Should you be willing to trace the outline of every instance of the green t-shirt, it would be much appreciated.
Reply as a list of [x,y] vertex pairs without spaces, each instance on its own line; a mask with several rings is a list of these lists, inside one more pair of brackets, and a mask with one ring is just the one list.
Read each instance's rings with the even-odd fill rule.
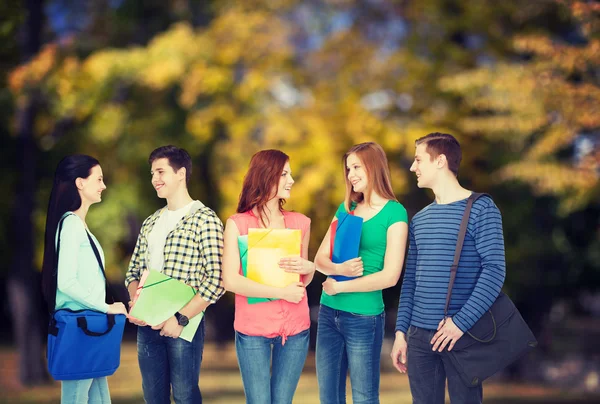
[[[383,270],[387,241],[387,231],[390,226],[398,222],[408,222],[407,212],[403,205],[396,201],[390,200],[375,216],[363,223],[359,248],[359,255],[362,259],[364,267],[363,277]],[[334,309],[364,315],[377,315],[383,312],[384,306],[381,290],[369,292],[361,292],[341,293],[331,297],[322,291],[321,304]],[[336,212],[336,217],[346,211],[343,202]]]

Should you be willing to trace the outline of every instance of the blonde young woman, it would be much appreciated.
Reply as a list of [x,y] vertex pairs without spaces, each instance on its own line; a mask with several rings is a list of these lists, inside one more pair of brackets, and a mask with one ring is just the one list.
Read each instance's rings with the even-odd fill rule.
[[343,157],[346,195],[336,212],[333,222],[344,213],[351,213],[363,219],[359,251],[359,257],[342,263],[333,263],[330,258],[330,232],[328,231],[317,253],[315,260],[318,270],[326,275],[341,275],[355,279],[338,282],[329,276],[323,285],[317,335],[316,362],[321,404],[345,403],[346,376],[349,369],[353,403],[379,403],[380,357],[384,332],[384,305],[382,297],[382,290],[396,285],[402,270],[408,230],[406,210],[396,199],[392,190],[387,158],[382,148],[377,143],[369,142],[353,146]]

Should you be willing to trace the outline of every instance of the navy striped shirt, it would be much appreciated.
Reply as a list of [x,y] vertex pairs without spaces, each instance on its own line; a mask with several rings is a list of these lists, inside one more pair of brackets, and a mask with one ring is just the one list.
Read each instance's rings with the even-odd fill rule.
[[[438,204],[433,202],[415,215],[409,227],[409,248],[404,278],[401,291],[396,326],[396,331],[406,332],[410,325],[426,329],[436,330],[444,315],[444,309],[450,275],[460,224],[468,199],[464,199],[448,204]],[[449,314],[457,326],[464,332],[470,329],[490,307],[497,297],[503,285],[505,277],[505,256],[501,213],[490,197],[482,196],[473,204],[472,208],[449,307]]]

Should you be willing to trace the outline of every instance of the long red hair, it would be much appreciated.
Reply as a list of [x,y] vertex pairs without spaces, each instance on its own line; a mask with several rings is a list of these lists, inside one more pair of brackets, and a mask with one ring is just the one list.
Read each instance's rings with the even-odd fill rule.
[[[282,173],[285,165],[289,160],[289,156],[281,151],[273,149],[259,151],[253,155],[250,162],[248,170],[244,178],[242,189],[239,198],[237,213],[244,213],[257,208],[261,222],[266,227],[267,225],[265,212],[267,202],[273,198],[273,192],[277,190]],[[279,209],[282,210],[285,200],[280,198],[279,203]]]
[[[374,191],[383,198],[390,200],[397,200],[394,194],[391,183],[391,177],[387,158],[385,152],[381,146],[374,142],[366,142],[354,146],[344,155],[342,160],[346,186],[345,202],[345,206],[348,212],[352,202],[360,203],[364,200],[370,205],[372,192]],[[348,178],[347,157],[352,154],[356,154],[362,163],[366,172],[367,178],[367,188],[364,193],[354,191]]]

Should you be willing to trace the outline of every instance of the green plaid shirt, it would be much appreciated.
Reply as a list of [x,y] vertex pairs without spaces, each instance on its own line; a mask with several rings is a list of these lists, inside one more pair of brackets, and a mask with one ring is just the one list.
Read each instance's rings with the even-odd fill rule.
[[[162,273],[170,277],[184,282],[197,289],[202,299],[214,304],[225,292],[222,281],[221,268],[223,245],[223,224],[214,211],[197,201],[188,214],[178,222],[174,230],[168,234],[164,248],[164,264]],[[148,256],[148,238],[157,220],[167,207],[158,210],[144,221],[126,274],[125,285],[129,286],[131,282],[140,280],[143,271],[147,269]]]

